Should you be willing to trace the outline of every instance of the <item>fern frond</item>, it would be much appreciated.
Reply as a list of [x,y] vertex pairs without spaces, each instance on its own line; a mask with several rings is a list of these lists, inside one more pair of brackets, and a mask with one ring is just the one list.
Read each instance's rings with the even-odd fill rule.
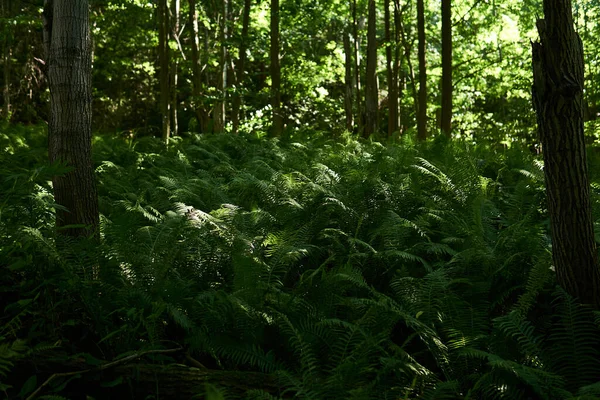
[[560,287],[555,292],[554,306],[556,307],[557,318],[552,327],[548,342],[548,349],[547,354],[550,361],[550,369],[564,377],[567,381],[569,388],[575,389],[595,382],[600,374],[600,358],[598,352],[600,345],[600,333],[597,327],[593,322],[593,315],[590,309],[580,305]]

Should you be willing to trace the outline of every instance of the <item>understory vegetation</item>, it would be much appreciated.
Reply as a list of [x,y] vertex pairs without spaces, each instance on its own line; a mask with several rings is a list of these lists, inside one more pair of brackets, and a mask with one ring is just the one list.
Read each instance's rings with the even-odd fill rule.
[[[438,139],[424,144],[384,144],[345,136],[335,139],[317,134],[297,140],[261,139],[248,135],[185,135],[173,138],[167,150],[159,139],[102,135],[95,138],[94,151],[101,215],[101,238],[79,241],[56,234],[50,176],[68,171],[64,166],[47,164],[44,128],[10,126],[0,136],[0,283],[0,389],[8,398],[87,399],[161,398],[264,399],[589,399],[600,398],[600,314],[582,306],[556,286],[551,260],[551,246],[541,160],[526,150]],[[594,218],[600,217],[600,160],[593,148],[590,155]]]

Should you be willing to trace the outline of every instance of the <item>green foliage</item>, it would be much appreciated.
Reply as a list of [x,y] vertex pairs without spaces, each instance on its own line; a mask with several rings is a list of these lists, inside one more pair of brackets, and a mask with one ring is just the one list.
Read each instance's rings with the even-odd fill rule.
[[[178,137],[166,150],[159,141],[144,138],[131,143],[105,136],[94,139],[101,209],[101,244],[63,240],[54,233],[49,178],[66,170],[60,167],[42,167],[45,158],[29,148],[38,148],[42,132],[25,130],[1,137],[10,152],[3,153],[0,232],[1,248],[3,325],[0,355],[3,389],[13,398],[25,387],[31,393],[53,370],[31,371],[31,360],[47,366],[57,361],[70,366],[76,359],[93,369],[138,352],[182,347],[185,355],[148,355],[139,362],[151,364],[189,364],[219,372],[256,372],[272,378],[272,386],[249,385],[243,393],[218,381],[206,383],[203,398],[405,399],[457,399],[462,398],[539,399],[592,398],[597,393],[599,318],[554,287],[539,162],[515,148],[498,155],[489,149],[441,140],[417,147],[361,142],[345,137],[334,141],[318,135],[301,143],[225,135]],[[67,397],[78,389],[92,396],[112,389],[112,396],[129,396],[125,388],[142,384],[128,376],[109,376],[100,379],[90,371],[46,386],[42,395]],[[37,385],[25,381],[36,375]]]

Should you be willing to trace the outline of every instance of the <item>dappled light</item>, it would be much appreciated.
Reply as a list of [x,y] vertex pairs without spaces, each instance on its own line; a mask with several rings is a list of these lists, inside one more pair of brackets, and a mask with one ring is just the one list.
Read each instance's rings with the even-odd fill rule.
[[386,400],[501,399],[584,400],[600,398],[600,194],[598,6],[592,2],[508,0],[325,0],[109,0],[0,0],[0,395],[8,399]]

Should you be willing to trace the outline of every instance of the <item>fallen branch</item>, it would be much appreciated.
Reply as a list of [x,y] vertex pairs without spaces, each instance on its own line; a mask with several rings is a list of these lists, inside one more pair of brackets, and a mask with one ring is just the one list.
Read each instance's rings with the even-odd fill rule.
[[136,398],[142,398],[149,393],[153,393],[162,400],[183,400],[195,398],[204,391],[207,383],[225,389],[226,393],[233,398],[245,398],[248,390],[260,390],[275,395],[280,395],[282,389],[274,375],[259,372],[249,371],[216,370],[200,368],[192,368],[177,364],[168,365],[142,364],[130,364],[117,367],[114,372],[120,376],[129,378],[136,393]]
[[75,376],[75,375],[101,371],[121,365],[149,354],[161,354],[178,352],[182,350],[182,348],[177,348],[175,349],[149,350],[133,354],[120,359],[109,362],[98,367],[75,371],[70,372],[56,373],[52,375],[29,396],[28,396],[26,400],[32,400],[47,386],[56,378]]

